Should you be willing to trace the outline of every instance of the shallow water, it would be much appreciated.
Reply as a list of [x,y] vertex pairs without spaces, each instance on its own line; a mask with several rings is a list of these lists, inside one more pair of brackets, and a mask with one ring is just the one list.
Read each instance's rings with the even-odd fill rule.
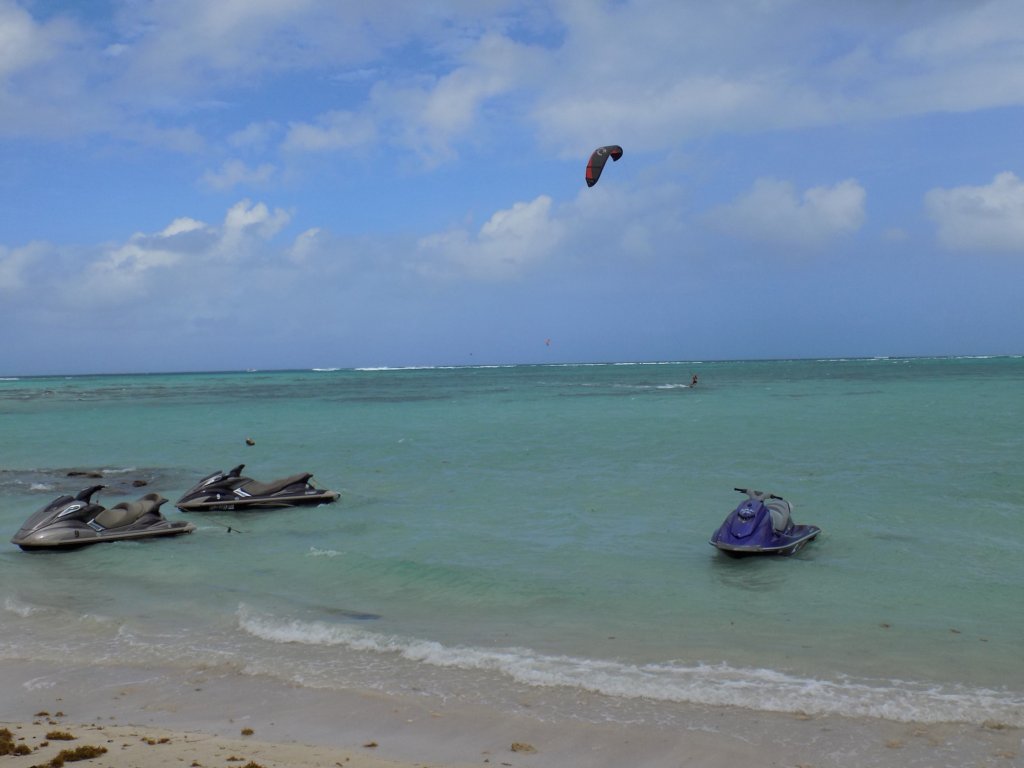
[[[868,715],[900,720],[1024,723],[1024,602],[1024,535],[1020,531],[1024,442],[1024,358],[789,361],[156,375],[0,380],[0,529],[12,535],[29,514],[55,496],[100,481],[66,477],[68,469],[105,469],[105,504],[155,489],[170,499],[164,514],[180,517],[172,502],[201,476],[245,461],[249,475],[266,480],[303,470],[344,495],[335,506],[259,513],[188,515],[200,528],[193,536],[161,541],[108,544],[67,553],[28,554],[9,544],[0,551],[0,657],[218,666],[269,675],[313,687],[365,687],[500,702],[530,696],[536,713],[597,719],[658,719],[677,702],[796,712]],[[740,498],[733,486],[760,487],[792,500],[795,520],[821,526],[823,535],[793,559],[729,560],[708,547],[707,538]]]

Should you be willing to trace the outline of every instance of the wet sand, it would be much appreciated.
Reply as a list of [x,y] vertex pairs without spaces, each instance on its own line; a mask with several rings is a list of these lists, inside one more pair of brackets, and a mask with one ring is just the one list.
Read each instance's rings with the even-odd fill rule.
[[485,766],[553,768],[672,767],[731,768],[736,765],[865,768],[872,766],[924,767],[986,765],[1014,767],[1024,765],[1021,729],[949,724],[915,724],[866,719],[754,713],[735,709],[695,710],[691,728],[664,728],[652,723],[543,722],[531,715],[528,701],[516,712],[495,712],[418,695],[395,696],[366,691],[329,691],[293,686],[223,670],[189,671],[111,667],[54,667],[8,661],[0,662],[0,723],[29,754],[0,757],[0,764],[14,768],[46,765],[63,750],[93,746],[107,751],[77,764],[84,768],[173,766],[258,768],[334,766],[349,768],[403,768]]

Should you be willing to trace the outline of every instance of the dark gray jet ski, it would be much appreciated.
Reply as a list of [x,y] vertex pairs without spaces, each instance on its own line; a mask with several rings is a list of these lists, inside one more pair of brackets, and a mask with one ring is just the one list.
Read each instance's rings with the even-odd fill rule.
[[168,521],[160,511],[160,507],[168,500],[155,493],[149,493],[134,501],[124,501],[107,508],[91,500],[91,496],[105,486],[97,485],[85,489],[73,497],[66,495],[60,496],[30,516],[11,541],[24,550],[69,549],[102,542],[150,538],[191,533],[196,527],[188,521]]
[[241,464],[226,473],[219,471],[206,476],[184,494],[175,505],[184,512],[216,511],[241,511],[317,505],[335,502],[340,497],[340,493],[316,487],[312,482],[312,473],[301,473],[265,483],[240,475],[245,465]]

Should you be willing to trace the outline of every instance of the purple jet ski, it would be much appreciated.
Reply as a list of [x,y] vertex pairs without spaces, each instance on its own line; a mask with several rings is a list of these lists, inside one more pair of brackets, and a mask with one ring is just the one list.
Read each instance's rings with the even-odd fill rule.
[[748,498],[732,511],[714,534],[709,543],[731,557],[742,557],[756,555],[793,555],[818,536],[822,530],[816,526],[795,524],[792,520],[792,504],[781,497],[761,491],[736,488],[739,492],[747,494]]

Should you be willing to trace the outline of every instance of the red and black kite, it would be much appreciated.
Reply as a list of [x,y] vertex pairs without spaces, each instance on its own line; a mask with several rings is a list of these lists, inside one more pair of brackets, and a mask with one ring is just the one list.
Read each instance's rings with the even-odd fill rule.
[[601,174],[608,157],[615,161],[622,157],[623,151],[621,147],[617,145],[611,145],[597,148],[592,154],[587,165],[585,177],[588,187],[593,187],[597,182]]

